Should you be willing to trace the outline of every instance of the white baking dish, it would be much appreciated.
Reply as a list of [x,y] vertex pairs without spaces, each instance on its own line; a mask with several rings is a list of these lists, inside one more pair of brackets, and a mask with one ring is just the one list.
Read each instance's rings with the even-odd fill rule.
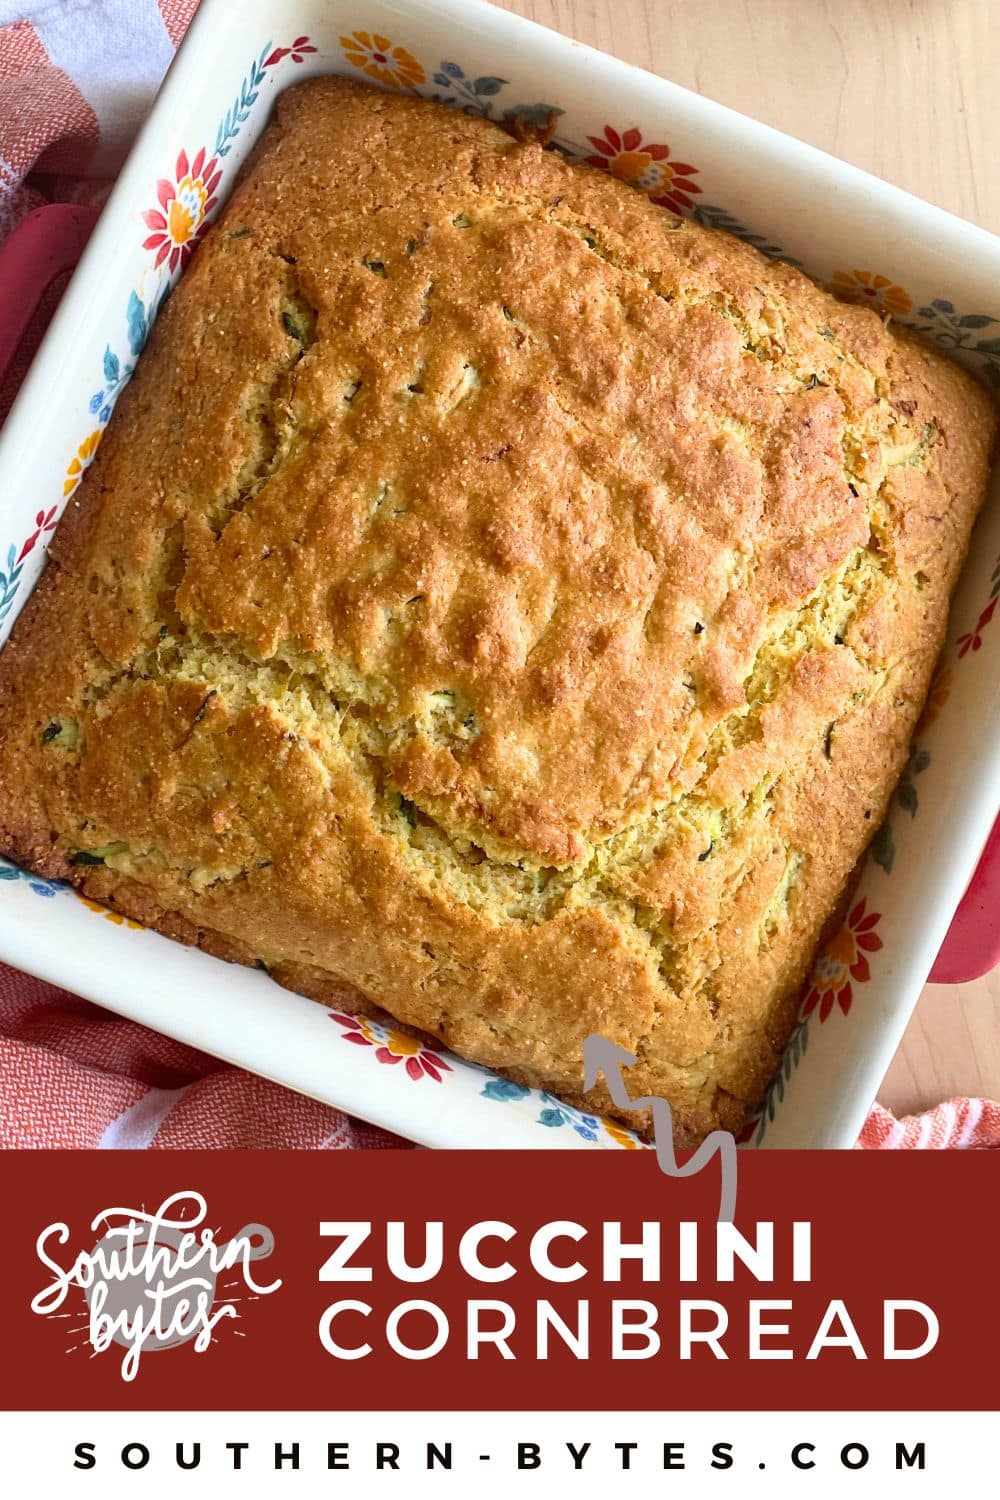
[[[87,463],[164,290],[183,268],[184,209],[198,222],[227,191],[280,89],[311,72],[360,73],[499,118],[509,111],[558,112],[557,142],[630,176],[687,211],[794,258],[812,273],[921,326],[984,372],[1000,373],[1000,241],[835,160],[675,86],[474,0],[259,0],[249,7],[205,0],[110,199],[0,441],[0,641],[8,632],[40,569],[49,530]],[[821,964],[754,1141],[767,1146],[850,1146],[898,1042],[1000,805],[1000,628],[990,620],[1000,546],[1000,506],[997,495],[982,520],[955,605],[943,687],[874,857],[869,859],[847,927]],[[90,908],[72,894],[6,868],[0,887],[0,957],[128,1016],[430,1145],[632,1147],[627,1132],[371,1026],[333,1018],[321,1007],[281,990],[261,974],[226,965]]]

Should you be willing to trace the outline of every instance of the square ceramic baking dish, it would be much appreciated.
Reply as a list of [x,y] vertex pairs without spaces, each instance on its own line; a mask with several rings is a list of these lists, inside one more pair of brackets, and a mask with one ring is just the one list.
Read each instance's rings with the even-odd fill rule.
[[[0,641],[9,632],[42,567],[46,542],[90,461],[158,308],[264,124],[278,91],[311,73],[340,72],[493,118],[555,119],[557,145],[627,179],[656,200],[795,261],[823,281],[908,323],[1000,387],[1000,241],[825,155],[686,91],[475,0],[259,0],[248,7],[205,0],[101,218],[5,428],[0,445]],[[818,962],[783,1064],[749,1139],[763,1146],[846,1147],[853,1143],[986,842],[1000,802],[1000,625],[991,620],[1000,588],[1000,496],[995,492],[979,525],[953,611],[949,643],[903,780],[867,861],[844,927]],[[225,964],[123,922],[68,891],[5,866],[0,873],[0,957],[132,1018],[432,1146],[628,1147],[638,1144],[627,1132],[370,1022],[339,1016],[279,988],[262,974]],[[948,948],[942,978],[989,965],[984,923],[968,906],[963,941]]]

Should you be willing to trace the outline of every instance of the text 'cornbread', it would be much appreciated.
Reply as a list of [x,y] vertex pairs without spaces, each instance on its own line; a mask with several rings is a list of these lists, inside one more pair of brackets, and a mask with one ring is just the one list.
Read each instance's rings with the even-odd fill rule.
[[[682,1143],[742,1122],[773,1075],[823,928],[835,913],[900,774],[943,636],[949,598],[984,491],[995,420],[987,397],[958,367],[730,237],[676,219],[615,179],[448,109],[328,77],[287,91],[231,202],[164,310],[98,453],[53,542],[48,566],[0,661],[0,847],[13,858],[176,938],[266,969],[281,983],[343,1008],[377,1008],[520,1080],[581,1099],[583,1038],[595,1030],[638,1055],[629,1091],[668,1098]],[[610,1103],[601,1085],[585,1097],[598,1110]]]

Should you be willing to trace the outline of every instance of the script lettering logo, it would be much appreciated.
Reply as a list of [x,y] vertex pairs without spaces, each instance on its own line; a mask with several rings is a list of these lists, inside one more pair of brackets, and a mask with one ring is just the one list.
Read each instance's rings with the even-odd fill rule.
[[[99,1212],[90,1223],[91,1231],[103,1234],[92,1251],[82,1250],[66,1265],[58,1257],[58,1250],[69,1245],[70,1229],[63,1221],[50,1224],[36,1238],[36,1252],[53,1277],[32,1299],[31,1311],[47,1317],[72,1317],[74,1313],[61,1311],[74,1288],[82,1290],[86,1303],[85,1322],[71,1331],[84,1333],[95,1354],[116,1345],[124,1349],[120,1368],[124,1381],[135,1380],[143,1351],[165,1350],[191,1342],[196,1353],[207,1350],[220,1325],[240,1318],[235,1302],[245,1293],[252,1299],[268,1295],[282,1286],[279,1278],[267,1284],[255,1281],[251,1263],[270,1256],[275,1238],[266,1225],[248,1224],[226,1243],[216,1243],[216,1231],[204,1225],[208,1206],[202,1194],[183,1190],[168,1197],[155,1211],[114,1205]],[[219,1277],[232,1272],[231,1278],[219,1286]]]

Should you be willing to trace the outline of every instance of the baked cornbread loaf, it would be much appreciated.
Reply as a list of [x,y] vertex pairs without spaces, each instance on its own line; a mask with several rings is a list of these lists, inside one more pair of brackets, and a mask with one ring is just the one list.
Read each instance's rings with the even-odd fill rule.
[[668,1098],[682,1143],[742,1121],[772,1077],[817,945],[898,779],[943,634],[949,597],[984,490],[995,419],[986,395],[950,362],[733,239],[675,219],[624,184],[473,118],[334,78],[286,92],[245,176],[166,308],[93,464],[54,539],[48,566],[0,661],[0,847],[13,858],[174,937],[267,969],[279,982],[341,1007],[375,1007],[516,1078],[580,1099],[583,1039],[595,1030],[639,1055],[629,1090]]

